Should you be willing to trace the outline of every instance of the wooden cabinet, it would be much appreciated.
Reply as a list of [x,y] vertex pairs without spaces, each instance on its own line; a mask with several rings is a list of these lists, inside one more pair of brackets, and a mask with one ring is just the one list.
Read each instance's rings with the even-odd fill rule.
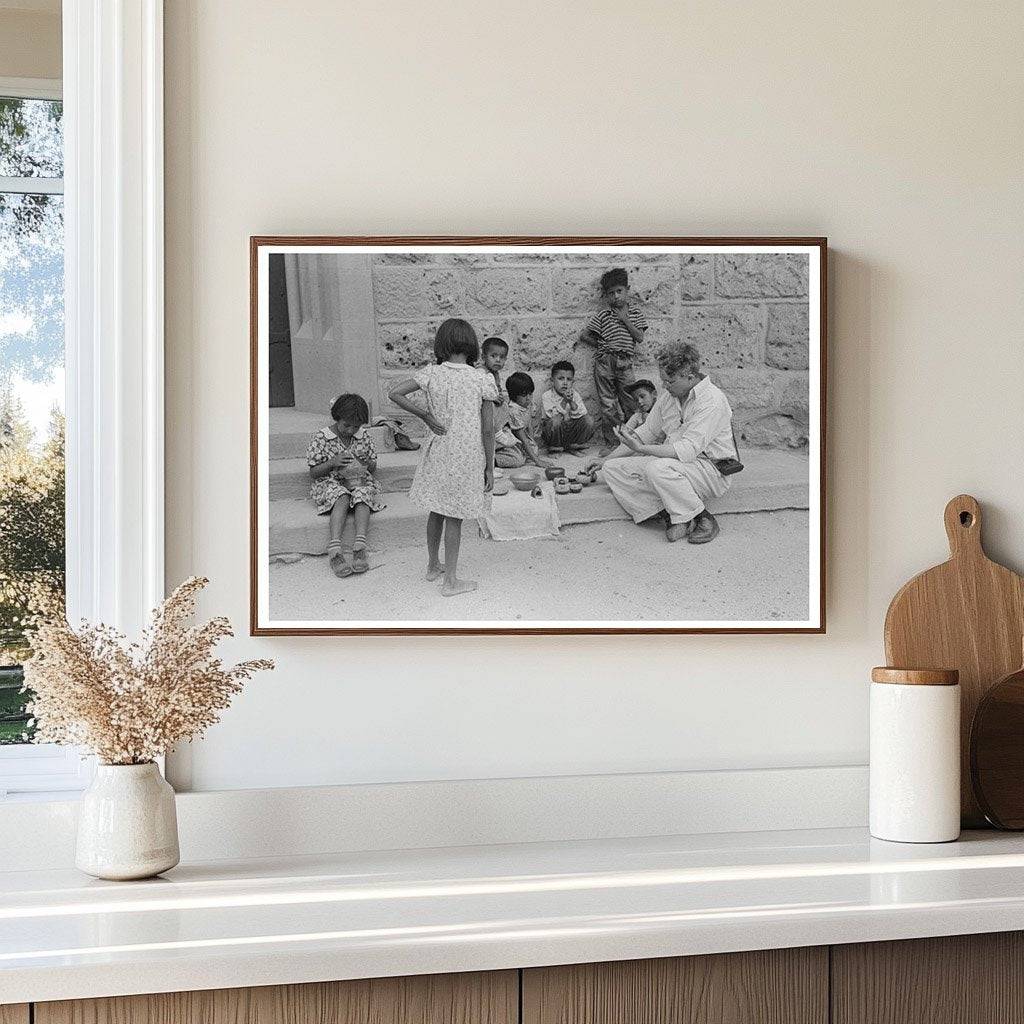
[[816,947],[524,970],[522,981],[522,1024],[762,1024],[825,1024],[828,1020],[828,949]]
[[40,1003],[35,1006],[34,1024],[516,1024],[518,1017],[518,971],[500,972],[444,975],[149,995],[86,1000]]
[[1024,1024],[1024,933],[1017,932],[832,946],[832,1024]]
[[35,1004],[33,1017],[26,1006],[0,1006],[0,1024],[141,1024],[1024,1024],[1024,932],[737,953],[488,972],[123,997]]

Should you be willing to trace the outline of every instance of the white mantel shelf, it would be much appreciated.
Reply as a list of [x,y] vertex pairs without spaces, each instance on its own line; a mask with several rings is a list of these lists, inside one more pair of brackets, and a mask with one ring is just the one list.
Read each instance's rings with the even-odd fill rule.
[[124,884],[99,882],[69,870],[0,873],[0,1003],[519,967],[1023,929],[1024,925],[1024,836],[975,832],[955,844],[904,846],[873,841],[860,829],[823,830],[525,844],[184,864],[155,881]]

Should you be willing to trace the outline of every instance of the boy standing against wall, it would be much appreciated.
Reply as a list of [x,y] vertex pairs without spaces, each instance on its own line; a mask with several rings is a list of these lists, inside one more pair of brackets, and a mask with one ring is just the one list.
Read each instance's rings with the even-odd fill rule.
[[628,306],[629,287],[627,271],[622,268],[613,268],[601,276],[602,297],[608,306],[593,315],[580,335],[580,341],[596,346],[595,371],[595,384],[600,406],[601,425],[604,445],[602,456],[612,450],[618,443],[615,427],[625,422],[635,409],[636,403],[627,388],[634,380],[633,366],[637,344],[643,340],[648,324],[640,308]]

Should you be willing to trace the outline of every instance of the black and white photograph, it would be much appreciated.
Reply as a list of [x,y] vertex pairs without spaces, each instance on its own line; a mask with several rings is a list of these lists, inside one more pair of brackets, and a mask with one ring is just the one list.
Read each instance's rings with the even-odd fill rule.
[[522,239],[352,239],[252,238],[252,632],[823,632],[824,240]]

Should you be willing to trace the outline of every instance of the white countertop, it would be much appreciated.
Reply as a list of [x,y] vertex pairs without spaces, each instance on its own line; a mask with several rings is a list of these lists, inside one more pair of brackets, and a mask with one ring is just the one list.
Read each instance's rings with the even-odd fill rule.
[[957,844],[908,846],[872,841],[862,829],[819,830],[506,845],[185,864],[148,883],[106,883],[66,870],[0,873],[0,1003],[110,995],[504,968],[1024,929],[1024,836],[987,832],[966,833]]

